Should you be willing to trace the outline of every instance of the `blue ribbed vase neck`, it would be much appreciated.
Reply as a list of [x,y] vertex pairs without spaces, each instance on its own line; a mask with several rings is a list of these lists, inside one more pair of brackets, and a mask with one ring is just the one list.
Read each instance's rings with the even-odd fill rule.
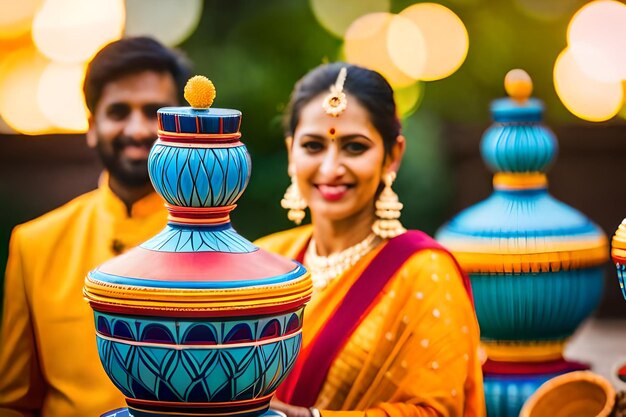
[[491,106],[492,115],[494,122],[484,134],[481,143],[481,154],[486,164],[492,172],[521,173],[545,173],[550,165],[555,159],[557,151],[557,139],[551,130],[541,123],[543,114],[543,105],[540,100],[530,98],[523,102],[507,98],[494,101]]

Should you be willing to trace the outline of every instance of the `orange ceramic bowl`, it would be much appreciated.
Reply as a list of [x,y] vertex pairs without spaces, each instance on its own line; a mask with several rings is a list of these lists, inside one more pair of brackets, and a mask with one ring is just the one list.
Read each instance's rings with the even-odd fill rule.
[[521,410],[520,417],[608,417],[612,411],[615,403],[616,393],[609,381],[598,375],[588,371],[578,371],[561,375],[547,381],[529,398]]

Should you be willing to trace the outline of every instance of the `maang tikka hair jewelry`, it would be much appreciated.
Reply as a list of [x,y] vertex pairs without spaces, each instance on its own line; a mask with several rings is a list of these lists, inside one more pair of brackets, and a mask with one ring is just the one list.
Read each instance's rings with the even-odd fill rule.
[[339,72],[336,82],[330,86],[330,92],[324,99],[322,106],[327,114],[334,117],[338,117],[347,107],[347,98],[343,90],[343,89],[347,74],[347,67],[342,67]]
[[375,204],[377,219],[372,226],[372,229],[375,234],[383,239],[395,237],[407,231],[398,220],[403,206],[399,201],[397,194],[392,190],[391,186],[396,176],[396,172],[388,172],[383,178],[385,186],[378,199]]
[[299,225],[305,217],[305,212],[304,210],[307,206],[306,201],[302,197],[298,188],[295,175],[291,176],[291,184],[287,189],[281,202],[281,206],[285,209],[288,209],[288,219]]

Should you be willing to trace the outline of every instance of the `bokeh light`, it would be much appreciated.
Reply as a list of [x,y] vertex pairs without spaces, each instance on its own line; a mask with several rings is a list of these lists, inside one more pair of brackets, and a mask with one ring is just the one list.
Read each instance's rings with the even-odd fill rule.
[[423,97],[423,82],[416,82],[406,87],[394,89],[394,97],[396,102],[398,117],[401,119],[405,119],[413,114],[418,109]]
[[86,61],[94,55],[102,46],[121,37],[125,19],[124,0],[46,0],[43,6],[35,16],[33,23],[33,39],[38,49],[49,58],[55,61],[69,63],[77,63]]
[[597,80],[611,82],[626,78],[626,24],[626,5],[612,0],[592,1],[580,9],[571,20],[567,33],[568,46],[580,69],[584,71],[588,76]]
[[586,72],[579,68],[578,64],[570,50],[566,49],[557,58],[554,68],[554,83],[557,94],[567,109],[575,115],[585,120],[597,122],[607,120],[616,115],[622,106],[623,96],[622,82],[618,81],[605,82],[589,77]]
[[203,0],[126,0],[126,19],[125,36],[137,36],[146,35],[154,37],[166,45],[171,46],[179,45],[193,33],[198,26],[202,12]]
[[469,41],[468,33],[461,19],[449,9],[439,4],[433,3],[418,3],[403,10],[399,15],[409,19],[417,25],[421,31],[425,42],[426,59],[424,68],[420,78],[427,81],[442,79],[454,73],[463,63],[468,53]]
[[416,80],[422,77],[425,71],[427,50],[424,38],[419,27],[409,19],[399,15],[395,15],[391,20],[387,32],[387,49],[390,57],[394,65],[407,75]]
[[0,23],[0,39],[7,39],[19,37],[29,32],[32,23],[33,17],[40,6],[42,0],[26,0],[12,1],[6,0],[1,4]]
[[86,68],[85,64],[63,64],[50,62],[44,70],[41,76],[37,92],[37,102],[41,110],[48,120],[56,127],[65,131],[84,132],[88,129],[87,118],[87,110],[83,100],[82,85]]
[[[344,53],[348,62],[375,70],[381,73],[393,87],[404,87],[410,85],[416,81],[397,67],[391,59],[388,49],[388,28],[396,16],[389,13],[373,13],[361,17],[353,22],[345,33]],[[406,47],[398,46],[405,50],[410,49],[410,40],[399,40],[408,42]]]
[[380,12],[389,12],[391,0],[343,0],[339,1],[333,0],[310,0],[312,10],[320,25],[332,34],[342,39],[351,23],[363,15]]
[[37,100],[37,90],[40,77],[48,62],[35,48],[31,47],[15,51],[5,58],[0,65],[0,113],[8,125],[13,129],[21,133],[33,135],[37,134],[48,133],[53,129],[52,125],[38,107]]

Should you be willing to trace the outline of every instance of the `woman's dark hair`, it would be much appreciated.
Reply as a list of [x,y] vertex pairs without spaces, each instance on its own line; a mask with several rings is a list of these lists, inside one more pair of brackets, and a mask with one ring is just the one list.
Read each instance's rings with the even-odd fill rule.
[[130,74],[134,74],[148,70],[163,73],[170,73],[176,83],[179,100],[181,100],[184,86],[190,75],[191,70],[188,61],[180,54],[168,48],[152,38],[146,37],[133,37],[122,39],[108,44],[98,52],[88,65],[84,82],[83,89],[86,105],[93,114],[104,88],[108,83]]
[[297,82],[292,93],[284,121],[285,136],[292,136],[299,121],[301,112],[304,106],[318,95],[328,93],[331,85],[336,82],[341,67],[348,69],[343,91],[357,99],[367,110],[371,121],[382,137],[386,153],[388,154],[395,143],[401,131],[401,125],[396,113],[396,107],[392,88],[383,76],[374,71],[357,66],[339,62],[319,66],[312,70]]

